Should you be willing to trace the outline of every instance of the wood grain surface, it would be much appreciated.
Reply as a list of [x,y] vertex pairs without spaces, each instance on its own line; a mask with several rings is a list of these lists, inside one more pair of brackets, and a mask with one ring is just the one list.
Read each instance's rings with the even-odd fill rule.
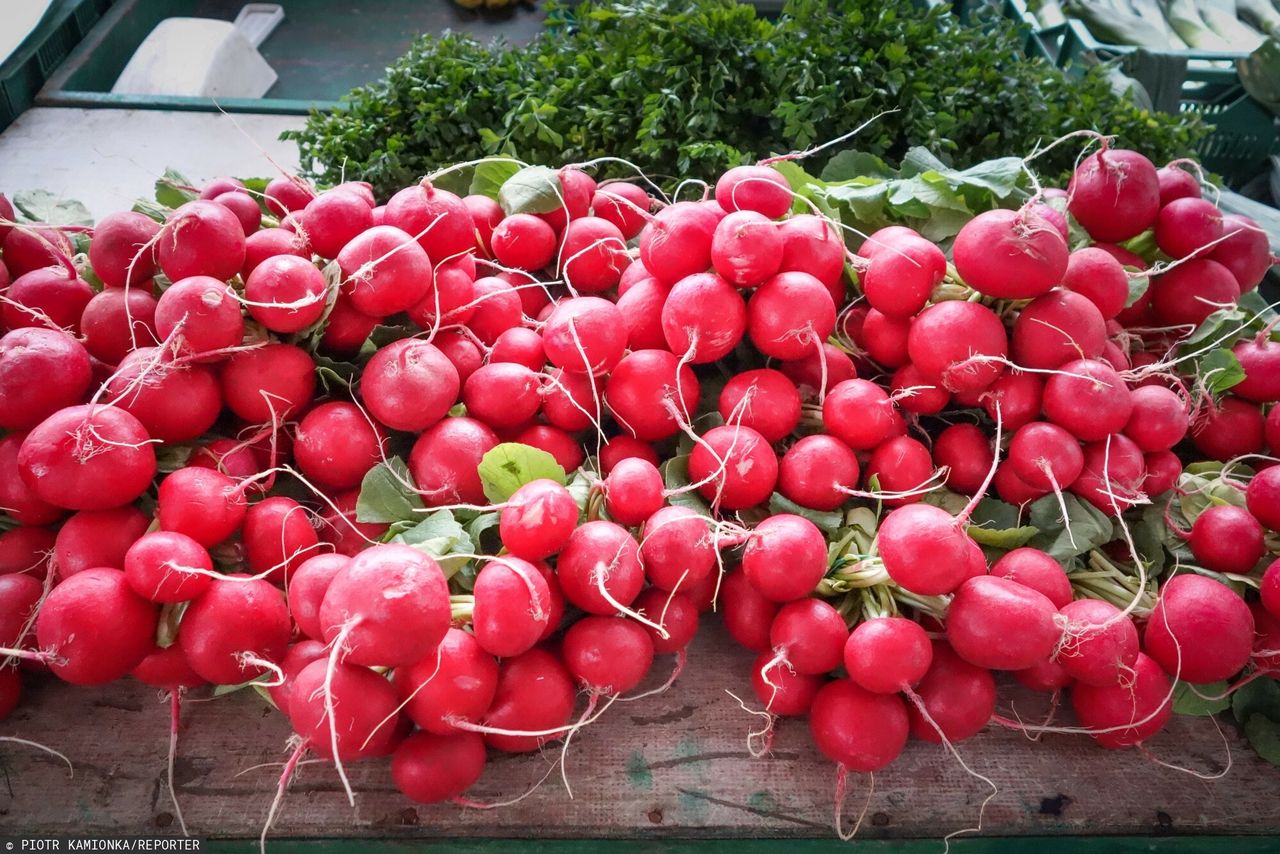
[[[449,805],[415,806],[393,789],[386,760],[349,765],[358,800],[349,808],[332,766],[304,765],[286,799],[272,835],[282,837],[516,836],[521,837],[823,837],[831,834],[834,767],[815,753],[803,722],[782,723],[769,758],[751,759],[744,738],[754,720],[725,691],[753,700],[746,676],[750,660],[711,619],[692,645],[688,668],[668,693],[631,703],[616,703],[599,722],[575,737],[566,762],[574,797],[568,798],[557,773],[519,805],[483,811]],[[1280,773],[1257,758],[1227,722],[1220,733],[1208,718],[1176,718],[1149,746],[1154,757],[1211,775],[1232,764],[1226,776],[1211,783],[1159,765],[1135,751],[1105,751],[1083,736],[1048,735],[1040,743],[995,727],[958,747],[969,766],[993,780],[999,791],[987,807],[983,832],[991,835],[1228,833],[1261,834],[1280,831],[1273,795]],[[47,679],[31,679],[23,704],[0,728],[0,735],[35,739],[63,751],[76,765],[73,779],[58,760],[16,744],[0,742],[0,834],[178,833],[165,785],[168,707],[155,691],[130,680],[98,689],[75,688]],[[254,693],[245,691],[209,702],[187,702],[176,769],[178,796],[193,834],[217,837],[256,837],[272,798],[280,767],[246,768],[284,761],[288,725]],[[935,837],[975,825],[986,789],[940,747],[914,741],[894,765],[878,774],[860,837]],[[493,755],[485,774],[469,795],[482,802],[510,799],[544,776],[559,747],[540,755]],[[845,816],[856,816],[866,802],[868,778],[852,776]],[[1016,712],[1029,720],[1044,714],[1046,698],[1022,693],[1016,695]],[[1003,691],[1002,711],[1009,714],[1012,691]]]

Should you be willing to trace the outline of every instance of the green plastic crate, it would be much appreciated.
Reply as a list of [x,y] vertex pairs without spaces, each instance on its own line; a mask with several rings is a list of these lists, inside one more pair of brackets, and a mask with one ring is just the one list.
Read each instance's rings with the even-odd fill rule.
[[0,66],[0,130],[4,129],[34,102],[37,94],[54,71],[79,43],[112,4],[113,0],[55,0],[33,31]]

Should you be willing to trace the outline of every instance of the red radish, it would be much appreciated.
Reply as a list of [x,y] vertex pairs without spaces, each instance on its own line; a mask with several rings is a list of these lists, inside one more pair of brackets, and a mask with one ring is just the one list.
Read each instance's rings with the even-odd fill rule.
[[482,504],[486,502],[477,467],[485,454],[500,442],[491,429],[475,419],[452,417],[442,420],[421,434],[415,443],[409,458],[409,469],[427,504],[437,506],[457,503]]
[[1233,346],[1233,352],[1245,373],[1245,379],[1231,388],[1231,394],[1253,402],[1271,402],[1280,401],[1280,343],[1263,336],[1250,340],[1242,341]]
[[[844,242],[837,227],[822,217],[809,214],[799,214],[789,217],[780,224],[779,233],[783,241],[783,255],[779,270],[806,272],[815,277],[831,290],[838,290],[843,296],[844,287],[842,281],[845,259],[845,249]],[[837,300],[838,306],[844,300]]]
[[627,433],[645,442],[656,442],[676,434],[682,424],[689,424],[700,394],[700,385],[691,368],[672,353],[660,350],[643,350],[630,353],[622,359],[606,381],[603,395],[610,412]]
[[[22,574],[0,575],[0,642],[0,647],[16,649],[27,645],[31,639],[29,622],[36,613],[43,595],[43,584],[34,577]],[[4,661],[6,670],[11,659],[4,657],[0,661]]]
[[342,289],[349,297],[354,308],[368,316],[383,317],[410,309],[427,296],[432,283],[433,264],[426,251],[415,243],[411,235],[393,226],[375,226],[358,234],[337,253],[336,259],[342,275]]
[[[659,654],[683,651],[696,635],[699,619],[699,609],[694,599],[685,593],[671,593],[652,587],[642,592],[633,603],[633,609],[664,629],[668,636],[664,639],[658,631],[648,625],[644,626],[653,644],[654,652]],[[714,578],[709,576],[708,580],[714,582]]]
[[14,222],[15,216],[15,212],[13,206],[4,195],[0,192],[0,220],[5,221],[0,223],[0,244],[6,239],[13,227],[10,223]]
[[893,373],[890,386],[893,398],[903,410],[919,415],[935,415],[941,412],[951,400],[951,395],[940,383],[925,376],[913,364],[906,364]]
[[1128,421],[1124,428],[1124,434],[1134,441],[1144,452],[1168,451],[1185,436],[1188,428],[1188,416],[1185,405],[1175,393],[1166,387],[1153,385],[1136,388],[1131,393],[1133,408]]
[[[571,676],[556,656],[542,648],[536,648],[519,656],[504,660],[499,669],[497,687],[492,703],[484,716],[483,724],[488,727],[515,732],[538,732],[543,730],[565,728],[572,716],[575,694],[575,687]],[[531,752],[556,739],[561,735],[511,735],[486,732],[483,737],[490,747],[508,753]]]
[[689,475],[704,498],[718,508],[737,510],[755,506],[766,500],[773,491],[777,478],[778,458],[762,435],[747,426],[726,425],[710,429],[694,447],[689,459]]
[[629,290],[645,280],[657,281],[638,258],[630,263],[620,278],[617,290],[618,297],[625,295]]
[[1061,609],[1072,601],[1073,592],[1069,578],[1058,561],[1039,549],[1024,547],[1009,551],[991,566],[990,573],[993,577],[1005,578],[1036,591],[1049,599],[1055,608]]
[[211,577],[191,570],[200,570],[207,573],[213,569],[212,561],[207,551],[196,541],[180,533],[157,531],[142,536],[129,547],[122,564],[126,579],[135,592],[152,602],[165,603],[190,601],[203,594],[211,585]]
[[629,262],[626,241],[616,226],[606,220],[591,216],[584,216],[570,221],[564,231],[559,253],[559,260],[566,285],[573,291],[588,294],[600,293],[616,286],[623,271]]
[[880,770],[899,756],[907,741],[909,728],[907,710],[900,698],[894,695],[872,693],[845,679],[839,679],[825,685],[814,698],[810,712],[810,732],[820,752],[843,768],[863,773]]
[[1017,475],[1007,460],[999,464],[992,484],[1000,498],[1006,502],[1017,505],[1025,505],[1049,494],[1052,491],[1034,488],[1022,481]]
[[577,525],[579,509],[568,489],[554,481],[541,479],[523,485],[512,494],[501,511],[499,530],[503,544],[507,550],[518,557],[531,561],[541,560],[560,551]]
[[762,214],[748,209],[728,214],[718,225],[713,236],[711,259],[715,271],[727,281],[740,287],[755,287],[779,271],[783,255],[783,239],[776,224]]
[[418,432],[427,429],[441,420],[458,399],[460,385],[457,371],[449,360],[435,346],[420,339],[411,338],[397,341],[377,351],[366,366],[362,377],[361,396],[371,414],[380,422],[393,429]]
[[1129,295],[1128,277],[1120,261],[1100,247],[1085,247],[1070,254],[1067,269],[1062,282],[1064,287],[1089,299],[1105,319],[1113,319],[1125,308]]
[[[161,348],[143,347],[133,351],[126,356],[106,386],[106,400],[137,418],[151,438],[167,443],[183,443],[197,438],[212,428],[222,410],[223,402],[216,373],[205,365],[175,362],[171,354]],[[174,406],[174,400],[183,402],[179,408]]]
[[1251,291],[1260,283],[1273,262],[1267,235],[1257,222],[1245,216],[1234,214],[1227,214],[1222,217],[1223,232],[1227,237],[1211,249],[1207,257],[1225,267],[1233,274],[1242,292]]
[[423,179],[419,184],[399,191],[388,201],[384,215],[386,224],[395,227],[412,236],[435,264],[451,257],[466,252],[475,245],[474,225],[468,208],[459,197],[449,192],[432,186],[429,180]]
[[624,458],[613,465],[604,481],[605,505],[610,518],[625,526],[632,527],[642,524],[662,507],[664,484],[661,474],[655,465],[648,460],[639,458]]
[[840,665],[849,632],[843,617],[834,607],[821,599],[805,598],[784,604],[775,617],[770,627],[770,642],[779,663],[801,674],[820,674],[832,671]]
[[908,340],[908,349],[911,361],[926,375],[940,378],[947,389],[953,391],[973,391],[990,386],[1004,370],[1003,360],[1008,354],[1007,339],[1003,324],[991,309],[976,303],[951,300],[930,306],[920,313],[912,323]]
[[1061,608],[1061,615],[1067,619],[1064,640],[1056,657],[1057,662],[1068,676],[1082,684],[1094,686],[1106,686],[1124,682],[1139,654],[1139,637],[1133,622],[1115,606],[1107,602],[1091,599],[1082,599],[1070,602]]
[[408,798],[416,803],[431,804],[454,799],[471,787],[480,778],[486,763],[486,752],[483,737],[474,733],[459,733],[452,735],[438,735],[422,732],[408,736],[394,751],[391,766],[392,778],[398,790]]
[[619,229],[625,239],[629,240],[639,234],[648,218],[648,213],[654,201],[645,190],[638,186],[623,182],[614,182],[601,185],[592,197],[591,208],[592,215],[606,220]]
[[367,200],[354,192],[336,188],[321,194],[308,202],[301,212],[301,222],[314,252],[324,258],[336,258],[345,245],[361,233],[373,227],[371,207]]
[[646,461],[656,468],[659,462],[657,454],[650,443],[625,435],[612,437],[601,449],[600,460],[602,470],[606,475],[610,474],[617,465],[626,459],[637,459]]
[[246,247],[244,231],[239,220],[229,208],[211,201],[197,200],[185,204],[173,212],[158,236],[156,255],[160,268],[169,279],[175,282],[192,276],[207,276],[224,281],[236,276],[244,263]]
[[867,464],[865,471],[868,489],[871,489],[870,478],[876,478],[879,491],[885,493],[903,493],[897,497],[884,498],[885,505],[894,507],[920,500],[921,495],[931,489],[929,482],[934,475],[934,466],[930,452],[922,443],[905,436],[894,436],[877,446]]
[[1103,440],[1086,445],[1084,449],[1084,469],[1071,488],[1072,492],[1106,513],[1113,514],[1118,510],[1125,510],[1142,499],[1145,476],[1145,459],[1140,449],[1126,437],[1120,434],[1115,434]]
[[212,201],[229,209],[236,217],[246,238],[254,233],[259,229],[262,219],[261,209],[252,196],[245,192],[232,191],[213,197]]
[[181,688],[196,688],[208,683],[191,669],[179,644],[174,644],[166,648],[155,647],[129,674],[146,685],[170,691],[174,691]]
[[124,573],[116,569],[94,568],[81,572],[57,585],[44,602],[36,622],[36,637],[39,648],[53,650],[57,657],[48,663],[52,672],[64,681],[78,685],[104,684],[126,675],[151,652],[157,617],[156,607],[135,594],[127,584]]
[[1205,254],[1213,248],[1208,246],[1223,235],[1223,215],[1213,203],[1200,198],[1179,198],[1161,206],[1155,226],[1155,239],[1160,250],[1172,258],[1177,259]]
[[735,374],[725,385],[719,397],[719,412],[726,422],[739,423],[754,429],[771,442],[781,441],[795,429],[800,419],[800,396],[794,384],[781,372],[770,369],[759,369]]
[[1006,431],[1013,431],[1037,419],[1041,413],[1043,398],[1043,381],[1035,374],[1012,369],[1004,373],[990,386],[980,394],[980,403],[992,421],[996,420],[996,411],[998,403],[1001,421]]
[[309,248],[299,236],[283,228],[268,228],[253,233],[246,238],[245,260],[240,271],[241,279],[246,280],[261,263],[269,258],[284,255],[291,255],[309,259],[311,255]]
[[621,694],[636,688],[651,669],[654,652],[653,643],[647,630],[639,623],[623,618],[607,616],[588,616],[570,626],[563,639],[562,653],[566,667],[577,682],[594,694],[603,695]]
[[1157,169],[1157,178],[1160,195],[1160,206],[1165,206],[1177,199],[1201,197],[1201,190],[1197,179],[1188,171],[1172,164]]
[[1057,692],[1071,685],[1072,679],[1059,664],[1051,659],[1045,659],[1030,668],[1014,672],[1013,676],[1019,683],[1030,690],[1051,693]]
[[18,452],[18,466],[21,477],[38,498],[58,507],[75,510],[101,510],[119,506],[133,501],[149,487],[156,471],[156,457],[149,436],[135,417],[115,407],[84,405],[64,408],[47,418],[27,434]]
[[478,345],[464,331],[447,329],[439,332],[433,340],[434,344],[456,369],[461,383],[484,363],[484,358]]
[[1265,442],[1266,423],[1258,406],[1235,398],[1225,397],[1215,406],[1207,406],[1201,419],[1192,426],[1191,435],[1197,450],[1212,459],[1225,462],[1236,457],[1261,452]]
[[1161,202],[1159,181],[1155,167],[1147,158],[1137,152],[1120,149],[1103,149],[1089,156],[1075,170],[1068,188],[1068,211],[1095,240],[1116,243],[1126,241],[1151,227],[1156,221]]
[[540,406],[540,376],[522,365],[510,363],[491,363],[476,370],[467,380],[462,389],[462,400],[469,414],[495,429],[515,428],[527,423],[536,415]]
[[1019,365],[1040,369],[1052,369],[1072,360],[1084,358],[1091,359],[1101,355],[1106,341],[1105,322],[1101,313],[1088,298],[1069,290],[1056,289],[1035,299],[1021,311],[1012,331],[1011,353],[1013,358]]
[[[780,607],[778,603],[759,592],[755,584],[744,572],[729,572],[723,579],[719,596],[723,604],[723,619],[727,631],[738,644],[754,652],[764,652],[770,648],[770,629],[774,618]],[[787,598],[799,598],[811,591],[807,590],[797,596]],[[766,579],[767,573],[760,576]]]
[[8,227],[0,226],[0,230],[9,230],[0,247],[8,273],[15,280],[28,272],[52,265],[65,265],[75,253],[71,240],[66,234],[54,228],[28,227]]
[[559,630],[566,611],[566,602],[555,570],[545,562],[538,561],[532,563],[547,583],[550,596],[548,611],[549,615],[545,629],[540,640],[546,641]]
[[206,548],[212,548],[228,538],[240,528],[246,513],[246,503],[243,491],[231,477],[210,468],[187,466],[168,475],[160,483],[157,514],[161,529],[185,534]]
[[0,318],[11,330],[26,327],[48,328],[54,325],[78,334],[82,314],[95,293],[85,281],[70,273],[62,266],[35,269],[14,279],[7,289],[5,295],[9,301],[0,306]]
[[619,297],[616,304],[626,325],[628,350],[652,349],[666,349],[667,345],[661,322],[661,313],[670,289],[650,276],[638,282]]
[[264,203],[274,216],[283,217],[286,213],[303,210],[310,201],[316,197],[314,190],[301,179],[293,176],[281,176],[273,179],[267,184],[264,194]]
[[88,351],[74,338],[61,330],[35,328],[15,329],[0,337],[0,428],[7,430],[22,430],[34,427],[58,411],[83,399],[92,381],[92,373]]
[[600,402],[602,395],[599,382],[585,374],[568,373],[558,368],[546,373],[547,380],[541,388],[543,417],[554,426],[567,431],[583,430],[600,421]]
[[530,271],[536,271],[548,266],[556,256],[557,238],[555,231],[543,220],[531,214],[514,214],[499,222],[493,230],[491,242],[493,256],[502,265]]
[[1265,445],[1273,449],[1280,448],[1280,407],[1272,407],[1264,422],[1265,440]]
[[242,539],[246,561],[251,572],[257,575],[269,573],[266,577],[272,582],[283,586],[296,568],[319,549],[319,540],[305,508],[292,499],[282,496],[274,496],[251,506],[244,517]]
[[489,354],[488,362],[508,362],[521,365],[533,371],[540,371],[546,363],[546,359],[542,336],[533,330],[521,327],[517,327],[504,331],[495,342]]
[[896,412],[886,393],[872,382],[859,379],[850,379],[835,386],[825,400],[822,408],[823,424],[827,432],[855,450],[868,450],[877,446],[898,431]]
[[178,348],[195,355],[209,354],[239,345],[244,337],[244,322],[239,302],[233,290],[222,281],[206,276],[198,276],[176,282],[162,294],[157,304],[155,315],[157,335],[165,342],[175,335]]
[[0,535],[0,577],[12,574],[27,574],[41,580],[47,577],[56,542],[56,535],[48,528],[21,526],[9,530]]
[[801,716],[809,713],[816,695],[826,682],[824,675],[801,673],[789,667],[777,665],[776,653],[771,650],[759,654],[752,666],[752,688],[768,714],[782,716]]
[[485,344],[491,346],[503,332],[521,324],[522,308],[520,293],[505,280],[495,277],[485,277],[474,280],[474,311],[467,323],[468,328]]
[[991,718],[996,706],[996,686],[990,671],[966,662],[945,642],[933,642],[931,666],[916,687],[920,707],[913,703],[908,709],[911,734],[921,740],[939,744],[943,738],[953,743],[965,740],[980,732]]
[[623,528],[613,523],[599,520],[588,522],[574,530],[557,561],[557,577],[566,599],[572,604],[589,613],[603,615],[614,614],[634,601],[644,583],[644,571],[639,559],[639,547],[634,538]]
[[333,758],[335,741],[337,758],[347,761],[384,755],[392,750],[397,736],[396,716],[398,703],[395,691],[386,677],[366,668],[340,662],[331,668],[326,660],[316,660],[304,667],[295,677],[288,704],[293,729],[310,744],[312,750],[324,758]]
[[1055,622],[1056,608],[1047,597],[1033,589],[1006,578],[991,575],[970,578],[957,589],[947,611],[946,626],[947,638],[956,654],[969,663],[989,669],[1018,670],[1030,667],[1051,654],[1061,638],[1062,630]]
[[1240,289],[1234,277],[1228,269],[1215,261],[1197,258],[1183,263],[1153,278],[1151,282],[1152,307],[1158,319],[1165,325],[1196,326],[1215,311],[1234,305],[1240,297]]
[[1034,488],[1062,490],[1070,486],[1080,474],[1084,466],[1084,455],[1078,440],[1062,427],[1046,422],[1034,422],[1018,429],[1011,440],[1008,450],[1008,461],[1019,478]]
[[719,221],[715,215],[695,202],[678,202],[660,210],[641,232],[639,241],[640,259],[655,278],[663,284],[674,285],[683,278],[706,271],[711,265],[711,247],[714,233]]
[[877,253],[860,277],[862,289],[872,307],[888,317],[907,318],[917,314],[927,303],[933,291],[941,282],[947,271],[947,258],[936,245],[922,238],[908,236],[896,241],[890,250]]
[[485,564],[476,576],[473,590],[474,600],[472,627],[476,639],[485,651],[501,658],[509,658],[524,653],[533,647],[544,633],[550,618],[550,594],[547,581],[532,564],[517,557],[501,557]]
[[627,343],[625,322],[621,311],[612,303],[596,297],[580,297],[561,301],[548,317],[542,333],[547,358],[553,365],[575,373],[589,373],[596,376],[606,374],[615,368],[622,359]]
[[557,427],[539,424],[535,424],[526,428],[511,439],[516,443],[530,446],[544,451],[551,455],[566,472],[573,472],[582,465],[586,457],[581,442],[569,433]]
[[823,578],[827,567],[827,555],[825,541],[820,530],[809,520],[790,514],[777,514],[766,519],[755,527],[744,551],[742,561],[743,574],[752,587],[769,600],[780,602],[786,602],[808,596]]
[[918,684],[928,671],[932,661],[933,649],[928,636],[920,624],[902,617],[884,617],[865,621],[857,625],[849,636],[842,653],[842,659],[851,680],[865,690],[880,694],[894,694]]
[[96,223],[89,249],[89,262],[94,272],[107,288],[121,288],[142,285],[154,275],[157,269],[154,240],[161,227],[156,221],[141,213],[127,211],[108,214]]
[[319,405],[308,412],[298,425],[294,445],[294,455],[298,468],[312,481],[324,487],[337,490],[352,488],[360,484],[365,474],[383,458],[386,436],[354,404],[336,401]]
[[[964,282],[983,294],[1004,299],[1028,299],[1042,295],[1061,282],[1067,268],[1068,252],[1066,242],[1056,228],[1033,207],[1018,211],[998,209],[981,213],[964,225],[956,236],[952,252],[957,271]],[[887,257],[892,252],[884,251],[878,254]]]
[[1158,601],[1148,620],[1143,639],[1144,650],[1158,665],[1177,678],[1193,683],[1209,683],[1229,678],[1241,670],[1249,659],[1253,646],[1254,620],[1244,600],[1219,581],[1193,574],[1179,574],[1163,584]]
[[467,195],[462,200],[470,215],[475,235],[476,247],[483,257],[490,257],[492,252],[491,240],[493,232],[504,217],[504,212],[496,200],[484,195]]
[[432,274],[432,283],[420,301],[408,309],[409,317],[423,329],[438,329],[441,325],[467,323],[475,315],[476,307],[475,272],[467,266],[474,267],[474,262],[469,255],[436,265]]
[[645,521],[640,548],[640,558],[648,579],[655,587],[667,591],[686,591],[697,586],[714,571],[717,563],[717,545],[706,518],[685,507],[669,506],[657,510]]
[[1124,428],[1132,411],[1131,395],[1122,378],[1108,365],[1100,361],[1083,359],[1064,363],[1045,383],[1043,402],[1045,416],[1082,441],[1098,441]]
[[1178,456],[1171,451],[1148,452],[1144,456],[1145,476],[1141,489],[1150,497],[1155,498],[1174,488],[1182,472],[1182,463]]
[[85,307],[80,323],[85,347],[91,355],[111,365],[117,365],[132,349],[159,344],[155,329],[155,315],[157,300],[146,290],[132,287],[119,289],[107,289],[94,296]]
[[726,171],[718,180],[715,187],[715,201],[727,212],[748,210],[758,212],[771,219],[776,219],[787,213],[792,207],[793,194],[787,180],[781,173],[768,167],[747,165],[735,167]]
[[[272,700],[276,706],[287,718],[290,714],[289,705],[294,684],[298,675],[312,662],[328,659],[328,652],[323,643],[315,640],[301,640],[291,645],[279,664],[285,680],[280,685],[273,685],[267,689]],[[181,651],[179,646],[170,647]]]
[[1133,665],[1133,673],[1114,685],[1094,686],[1082,683],[1074,686],[1071,693],[1072,706],[1081,725],[1090,731],[1091,737],[1104,748],[1115,749],[1140,744],[1164,728],[1172,714],[1170,679],[1157,663],[1146,655],[1139,653]]
[[[1067,220],[1063,212],[1045,202],[1029,202],[1028,205],[1042,218],[1054,227],[1065,240],[1069,242],[1070,238],[1069,227]],[[1046,191],[1045,198],[1051,198]],[[1065,198],[1065,191],[1062,196]]]
[[778,487],[783,496],[804,507],[821,511],[835,510],[848,499],[847,491],[856,487],[859,477],[859,466],[855,454],[840,440],[828,435],[805,436],[794,444],[782,457],[779,464]]
[[1207,508],[1196,518],[1191,529],[1189,545],[1196,559],[1206,568],[1222,573],[1248,574],[1266,553],[1263,527],[1247,509],[1230,505],[1215,505]]
[[356,513],[360,490],[352,489],[331,496],[332,507],[327,502],[319,514],[316,527],[320,541],[331,546],[337,555],[350,557],[381,541],[389,529],[388,523],[358,522]]
[[537,215],[542,218],[558,233],[563,232],[568,222],[588,215],[592,199],[597,189],[596,181],[580,169],[565,167],[557,172],[562,193],[560,206],[547,213]]
[[1246,503],[1249,511],[1255,519],[1265,527],[1273,531],[1280,531],[1280,467],[1271,466],[1258,473],[1250,480],[1246,492]]
[[459,732],[453,721],[477,723],[489,708],[493,700],[498,680],[498,665],[494,657],[483,650],[473,634],[451,627],[435,651],[414,664],[395,669],[395,684],[405,703],[406,714],[427,732],[439,735],[447,735]]
[[225,364],[221,378],[223,396],[228,409],[251,424],[270,424],[286,420],[303,409],[313,399],[316,383],[315,366],[310,355],[300,347],[281,343],[269,343],[264,346],[235,353]]
[[682,278],[672,288],[662,309],[662,324],[667,343],[672,352],[685,356],[694,364],[713,362],[725,357],[741,340],[747,329],[748,310],[738,290],[714,273],[703,273]]
[[807,355],[798,360],[784,361],[778,366],[780,371],[794,382],[805,398],[816,395],[821,388],[823,395],[840,383],[857,376],[852,360],[844,351],[828,343],[823,343],[821,349],[815,348]]
[[896,369],[909,363],[908,343],[911,324],[911,318],[892,318],[872,308],[867,314],[861,329],[860,343],[872,360],[887,368]]
[[1271,562],[1264,573],[1260,587],[1260,595],[1262,604],[1268,614],[1280,620],[1280,558]]
[[320,603],[332,580],[348,564],[348,558],[342,555],[324,554],[311,557],[301,563],[291,575],[288,586],[288,602],[290,613],[302,634],[314,640],[323,639],[323,628],[319,615]]
[[246,308],[250,315],[269,330],[278,333],[292,333],[301,331],[318,321],[324,312],[327,287],[324,277],[309,260],[285,254],[266,259],[253,270],[245,285]]
[[967,577],[971,540],[960,527],[956,518],[940,508],[923,504],[910,504],[894,510],[883,519],[877,537],[880,553],[885,569],[898,585],[919,595],[938,595],[955,590]]
[[934,441],[933,460],[938,466],[947,469],[946,484],[953,491],[971,495],[980,489],[993,463],[993,453],[991,440],[981,428],[972,424],[956,424],[944,430]]
[[[754,292],[747,307],[747,330],[755,346],[767,356],[785,360],[797,359],[820,346],[834,331],[836,318],[835,307],[821,282],[806,273],[787,272],[778,274],[769,279]],[[668,340],[677,352],[684,352],[672,338],[664,310],[664,325],[668,331]],[[680,293],[683,281],[673,289],[672,294]]]

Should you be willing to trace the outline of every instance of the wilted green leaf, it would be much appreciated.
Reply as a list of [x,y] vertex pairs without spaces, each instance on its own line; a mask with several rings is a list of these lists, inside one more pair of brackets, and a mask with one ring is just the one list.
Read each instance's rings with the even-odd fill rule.
[[46,190],[32,190],[17,193],[12,200],[14,207],[27,221],[58,226],[88,226],[93,224],[93,220],[87,208],[79,201],[61,198]]

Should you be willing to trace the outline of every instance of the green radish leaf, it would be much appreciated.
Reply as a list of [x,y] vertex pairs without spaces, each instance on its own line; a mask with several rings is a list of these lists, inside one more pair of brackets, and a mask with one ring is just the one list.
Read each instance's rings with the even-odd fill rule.
[[1213,392],[1223,392],[1245,380],[1245,373],[1238,359],[1230,349],[1219,348],[1210,352],[1198,362],[1197,374],[1205,379],[1207,387]]
[[157,202],[168,208],[177,208],[190,201],[196,200],[199,196],[198,192],[194,190],[192,182],[182,174],[170,168],[165,170],[164,175],[155,182],[155,197]]
[[395,535],[389,542],[408,545],[436,558],[448,579],[473,558],[468,557],[475,551],[473,542],[467,531],[448,510],[439,510],[428,515],[419,523]]
[[[1131,307],[1139,301],[1146,293],[1149,287],[1149,278],[1144,276],[1130,277],[1128,280],[1128,295],[1126,299],[1126,308]],[[1142,272],[1138,267],[1130,265],[1124,265],[1124,269],[1127,273]]]
[[[475,544],[479,544],[484,551],[495,551],[501,547],[501,542],[496,542],[491,544],[486,542],[486,535],[498,527],[500,520],[500,512],[492,511],[477,516],[468,523],[466,529],[468,537]],[[487,548],[490,544],[494,548]]]
[[866,152],[851,150],[845,150],[838,153],[828,161],[821,174],[821,180],[828,183],[840,182],[860,177],[888,179],[893,177],[893,170],[881,158]]
[[592,483],[583,469],[594,465],[594,460],[588,460],[583,467],[576,471],[566,486],[580,510],[585,510],[590,494]]
[[1044,551],[1063,564],[1071,558],[1083,554],[1112,540],[1114,536],[1114,527],[1110,518],[1091,504],[1069,494],[1064,494],[1063,498],[1068,518],[1065,525],[1062,516],[1062,509],[1055,495],[1046,496],[1032,503],[1029,508],[1029,524],[1039,529],[1040,533],[1030,539],[1028,544]]
[[1254,750],[1263,759],[1274,766],[1280,766],[1280,722],[1262,715],[1252,715],[1244,725],[1244,733]]
[[476,164],[468,192],[473,195],[483,195],[496,200],[507,181],[519,172],[521,168],[519,164],[510,159],[495,159],[482,160]]
[[1194,685],[1180,681],[1175,688],[1173,699],[1173,711],[1178,714],[1193,716],[1207,716],[1216,714],[1231,707],[1232,701],[1230,694],[1223,696],[1228,690],[1228,682],[1223,681],[1210,684]]
[[386,463],[380,463],[368,472],[363,478],[356,506],[356,518],[358,522],[379,523],[394,523],[409,520],[417,521],[424,506],[420,496],[406,485],[412,481],[407,465],[398,457],[393,457]]
[[1136,549],[1145,562],[1150,573],[1157,574],[1162,571],[1166,562],[1165,551],[1165,538],[1169,531],[1163,517],[1164,501],[1157,497],[1153,497],[1153,503],[1145,506],[1137,513],[1130,511],[1126,516]]
[[790,514],[803,517],[811,522],[826,534],[831,535],[844,526],[844,514],[838,510],[825,512],[809,509],[789,500],[779,493],[775,492],[769,499],[768,506],[771,514]]
[[186,465],[194,449],[191,445],[166,445],[159,446],[156,452],[157,470],[161,473],[171,473]]
[[163,223],[170,212],[170,209],[153,201],[145,199],[136,199],[131,209],[134,212],[141,213],[158,222]]
[[981,545],[1003,550],[1013,550],[1026,545],[1031,539],[1039,534],[1040,530],[1033,526],[1023,526],[1005,529],[996,529],[974,526],[967,527],[967,534],[975,541]]
[[62,198],[46,190],[30,190],[15,194],[12,200],[14,206],[28,222],[48,224],[54,226],[89,226],[93,224],[93,219],[87,208],[79,201]]
[[563,203],[561,180],[555,170],[544,166],[530,166],[519,170],[502,184],[498,196],[498,201],[507,216],[519,213],[547,213],[560,208]]
[[485,494],[489,501],[496,503],[505,502],[521,487],[535,480],[548,479],[562,485],[566,483],[566,473],[550,454],[540,449],[517,443],[503,443],[496,446],[484,455],[478,467]]
[[1246,724],[1251,717],[1260,716],[1276,721],[1280,721],[1280,682],[1269,678],[1256,679],[1236,690],[1232,696],[1232,710],[1237,723]]

